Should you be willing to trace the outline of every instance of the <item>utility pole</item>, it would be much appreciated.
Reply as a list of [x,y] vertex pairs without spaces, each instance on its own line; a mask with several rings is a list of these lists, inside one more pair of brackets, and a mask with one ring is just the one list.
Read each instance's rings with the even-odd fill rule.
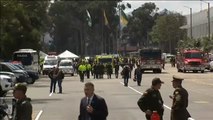
[[210,3],[208,3],[208,36],[210,41],[211,38],[210,33],[211,35],[210,28]]
[[205,1],[201,0],[203,2],[207,4],[208,4],[208,10],[207,14],[208,22],[208,35],[209,41],[211,39],[211,35],[210,26],[210,3]]
[[192,33],[192,8],[191,8],[187,6],[183,6],[186,8],[190,9],[190,39],[192,39],[193,38]]
[[193,38],[192,33],[192,8],[190,8],[190,38],[192,39]]

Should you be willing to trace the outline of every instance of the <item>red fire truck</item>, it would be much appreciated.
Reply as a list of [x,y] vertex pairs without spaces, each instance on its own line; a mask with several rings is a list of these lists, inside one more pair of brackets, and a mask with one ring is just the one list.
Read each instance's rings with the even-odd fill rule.
[[156,48],[144,48],[140,50],[141,63],[140,63],[142,71],[143,72],[149,70],[153,71],[155,73],[161,73],[162,71],[162,53],[160,49]]
[[201,71],[201,73],[204,73],[205,67],[205,59],[204,52],[202,50],[196,49],[184,49],[186,50],[182,50],[177,53],[177,68],[178,72],[182,72],[186,73],[187,71],[191,71],[196,72]]

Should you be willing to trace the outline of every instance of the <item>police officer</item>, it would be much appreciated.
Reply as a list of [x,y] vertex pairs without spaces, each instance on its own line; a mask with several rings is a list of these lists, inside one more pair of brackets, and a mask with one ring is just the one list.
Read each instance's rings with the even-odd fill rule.
[[13,92],[13,96],[14,96],[16,100],[15,101],[14,109],[13,110],[13,120],[32,120],[32,106],[30,102],[32,100],[25,95],[27,90],[27,87],[25,85],[21,84],[16,84],[16,85]]
[[188,103],[188,94],[187,90],[182,87],[182,82],[184,79],[180,77],[176,76],[173,76],[172,84],[175,89],[174,93],[172,94],[174,95],[169,97],[172,99],[173,99],[172,109],[171,112],[171,120],[188,120],[188,119],[190,116],[189,112],[187,111]]
[[92,68],[90,63],[88,61],[85,66],[86,66],[86,73],[88,80],[90,77],[90,72]]
[[106,66],[107,78],[110,79],[111,79],[111,74],[113,73],[113,69],[111,63],[108,63]]
[[[153,111],[157,111],[160,117],[160,120],[163,120],[163,111],[164,113],[163,101],[160,93],[159,90],[161,88],[161,84],[164,83],[164,82],[159,79],[161,78],[155,78],[152,80],[152,84],[151,88],[150,88],[146,90],[138,101],[137,103],[140,109],[144,112],[145,112],[145,115],[147,120],[151,120],[151,116],[153,112]],[[181,120],[180,118],[179,120]]]
[[81,63],[83,64],[80,64],[78,68],[80,79],[81,82],[84,82],[84,75],[86,71],[86,67],[84,62]]

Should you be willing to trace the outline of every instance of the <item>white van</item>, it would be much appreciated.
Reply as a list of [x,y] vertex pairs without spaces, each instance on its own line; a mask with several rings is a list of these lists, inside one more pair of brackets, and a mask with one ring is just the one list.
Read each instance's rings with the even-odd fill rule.
[[45,57],[43,66],[42,73],[44,75],[48,75],[49,73],[53,68],[53,67],[57,67],[57,65],[59,61],[59,57],[54,55],[49,55]]
[[74,70],[73,65],[73,61],[69,59],[63,59],[65,60],[61,60],[59,64],[59,69],[62,70],[64,74],[71,74],[69,75],[74,76]]

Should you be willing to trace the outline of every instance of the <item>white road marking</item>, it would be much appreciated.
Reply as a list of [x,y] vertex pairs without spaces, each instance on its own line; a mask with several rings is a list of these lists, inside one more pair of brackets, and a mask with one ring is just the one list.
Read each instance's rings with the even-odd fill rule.
[[[143,93],[137,90],[130,86],[127,87],[134,91],[140,94],[141,95],[143,95]],[[165,106],[166,108],[170,110],[172,109],[168,106],[164,104],[164,108]],[[196,119],[190,118],[187,119],[190,120],[194,120]],[[123,85],[125,84],[123,82],[119,82]]]
[[40,110],[40,111],[36,117],[35,120],[39,120],[40,117],[43,112],[43,110]]

